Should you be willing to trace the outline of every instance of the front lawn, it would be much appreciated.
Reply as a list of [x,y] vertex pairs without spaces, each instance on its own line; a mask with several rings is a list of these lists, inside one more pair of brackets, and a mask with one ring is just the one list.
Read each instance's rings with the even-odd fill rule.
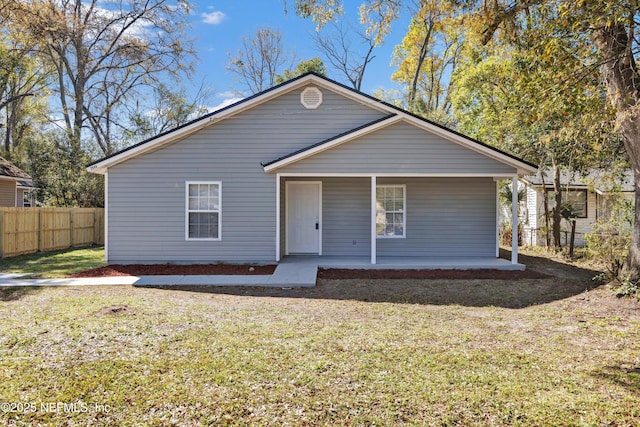
[[104,256],[104,248],[99,246],[84,248],[77,248],[51,252],[39,253],[0,259],[0,273],[16,273],[25,274],[30,278],[60,278],[67,277],[78,272],[100,267],[105,265]]
[[95,425],[99,426],[232,425],[345,425],[530,426],[535,425],[634,426],[640,424],[640,310],[636,301],[616,299],[606,287],[593,289],[590,280],[569,273],[563,278],[528,279],[512,282],[501,280],[351,280],[321,281],[315,289],[197,288],[173,290],[157,288],[111,287],[46,288],[0,291],[0,425]]

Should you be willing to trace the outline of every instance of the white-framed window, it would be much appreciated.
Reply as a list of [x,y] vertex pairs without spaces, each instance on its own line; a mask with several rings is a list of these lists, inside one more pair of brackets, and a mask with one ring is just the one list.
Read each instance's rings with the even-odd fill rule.
[[[588,214],[587,203],[587,189],[578,189],[574,190],[562,190],[562,204],[570,209],[573,216],[577,218],[587,218]],[[555,194],[553,190],[547,188],[549,206],[551,207],[555,206]]]
[[221,216],[222,212],[221,199],[222,191],[220,182],[187,181],[185,186],[186,200],[185,227],[186,240],[221,240]]
[[376,188],[376,234],[377,238],[404,238],[406,235],[406,185],[378,185]]
[[30,191],[24,191],[23,194],[23,207],[30,207],[34,206],[34,194]]

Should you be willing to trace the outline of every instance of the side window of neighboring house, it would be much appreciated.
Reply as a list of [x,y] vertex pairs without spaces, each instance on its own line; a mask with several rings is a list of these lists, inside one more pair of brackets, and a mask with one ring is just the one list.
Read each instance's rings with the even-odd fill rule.
[[221,240],[221,216],[222,212],[221,203],[221,196],[222,194],[220,182],[186,182],[186,212],[185,214],[186,240]]
[[[570,190],[562,192],[563,199],[563,203],[569,204],[574,215],[578,218],[587,218],[587,189],[583,190]],[[550,207],[554,206],[555,200],[555,193],[551,190],[547,190]]]
[[23,207],[32,207],[33,194],[29,191],[25,191],[23,194]]

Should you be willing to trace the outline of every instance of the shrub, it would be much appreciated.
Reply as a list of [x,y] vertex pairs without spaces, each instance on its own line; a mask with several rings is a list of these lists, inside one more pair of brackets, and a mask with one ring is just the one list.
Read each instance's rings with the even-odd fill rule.
[[[512,227],[510,223],[501,223],[499,227],[499,235],[500,241],[504,246],[511,247],[512,243]],[[521,246],[522,244],[523,227],[521,223],[518,226],[518,245]]]
[[632,281],[628,279],[622,279],[620,286],[616,290],[616,296],[621,297],[635,297],[640,303],[640,285],[638,281]]
[[620,283],[624,280],[622,274],[631,239],[630,235],[633,222],[633,205],[631,201],[624,199],[620,193],[614,193],[608,197],[604,207],[605,212],[592,226],[592,232],[585,235],[585,239],[589,255],[602,265],[607,281],[612,281]]

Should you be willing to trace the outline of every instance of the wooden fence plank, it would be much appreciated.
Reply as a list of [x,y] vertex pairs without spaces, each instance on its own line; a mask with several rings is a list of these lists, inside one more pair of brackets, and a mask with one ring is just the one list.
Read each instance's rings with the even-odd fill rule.
[[15,208],[1,207],[0,212],[0,257],[6,257],[41,251],[49,251],[90,245],[104,242],[104,209],[100,208]]

